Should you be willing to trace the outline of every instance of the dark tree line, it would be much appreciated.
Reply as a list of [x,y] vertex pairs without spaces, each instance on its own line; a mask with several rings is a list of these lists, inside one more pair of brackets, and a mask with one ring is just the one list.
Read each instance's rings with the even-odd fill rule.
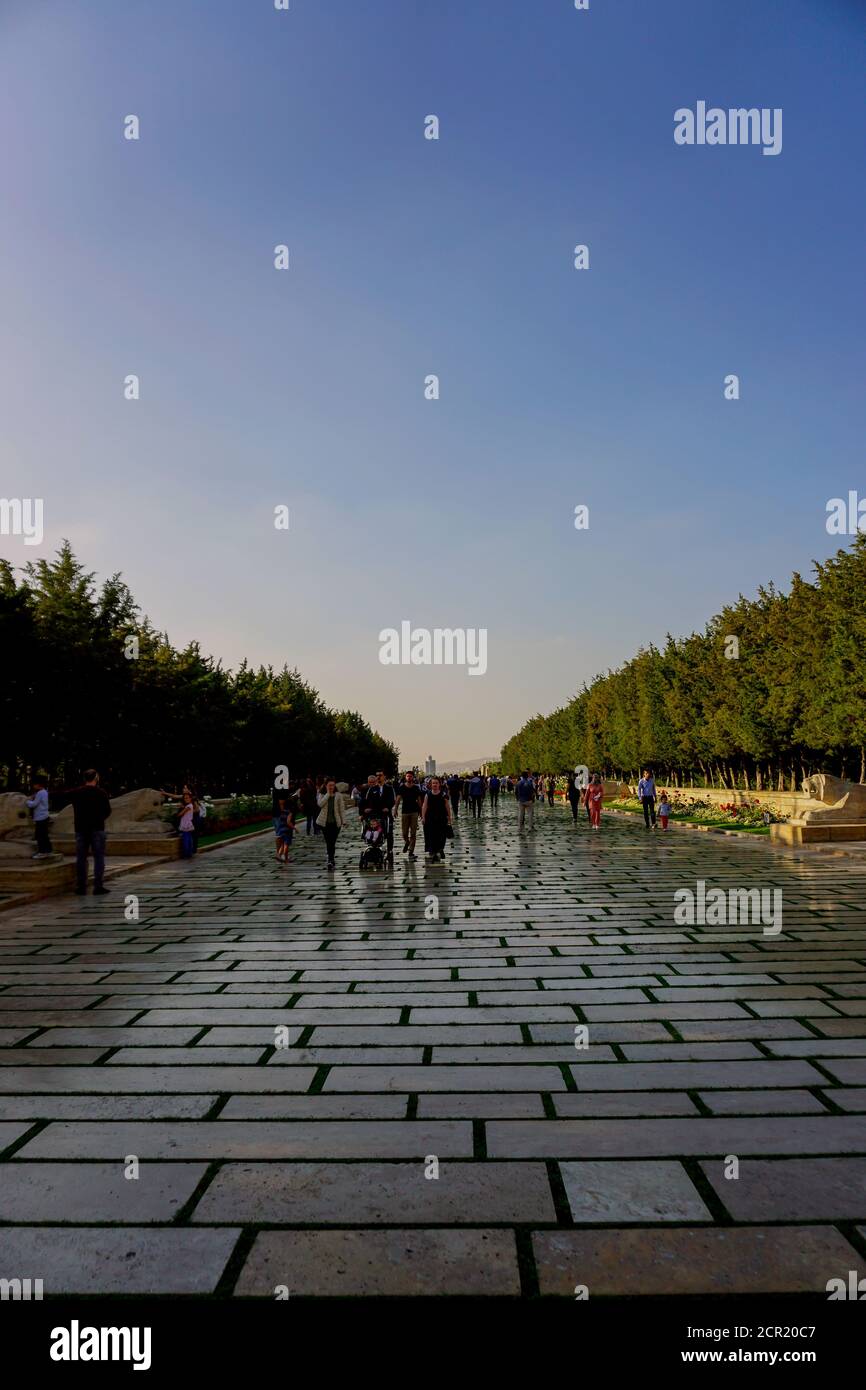
[[648,764],[670,784],[765,790],[794,790],[806,775],[822,770],[866,782],[866,535],[858,535],[850,548],[815,566],[813,583],[795,574],[786,594],[769,585],[753,601],[742,597],[711,620],[704,632],[678,639],[668,636],[663,649],[645,648],[619,669],[599,676],[549,716],[536,715],[503,746],[501,766],[505,770],[527,767],[558,771],[581,765],[632,781]]
[[292,777],[320,772],[351,778],[376,770],[396,771],[398,753],[355,712],[330,710],[296,670],[241,665],[234,673],[201,652],[196,642],[179,651],[142,616],[126,584],[117,574],[98,587],[65,543],[54,560],[26,564],[17,579],[10,563],[0,560],[0,650],[4,672],[0,690],[0,777],[9,791],[26,786],[34,772],[45,771],[56,784],[73,784],[87,766],[97,766],[112,793],[140,786],[176,787],[186,779],[213,793],[264,792],[273,784],[275,766],[286,764]]

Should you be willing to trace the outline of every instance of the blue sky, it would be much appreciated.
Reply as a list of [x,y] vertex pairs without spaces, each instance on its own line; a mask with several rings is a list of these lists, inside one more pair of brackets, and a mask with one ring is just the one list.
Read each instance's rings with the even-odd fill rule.
[[[824,525],[827,498],[866,488],[863,447],[864,10],[859,0],[594,0],[585,14],[565,0],[294,0],[284,14],[268,0],[0,1],[0,177],[0,493],[45,498],[45,544],[39,549],[2,535],[0,553],[17,563],[51,552],[63,535],[100,576],[121,569],[150,618],[179,644],[193,637],[231,666],[242,659],[298,666],[332,705],[357,707],[412,760],[490,755],[530,714],[560,705],[586,678],[629,657],[640,644],[698,628],[726,601],[834,551]],[[488,673],[380,665],[378,632],[405,619],[416,625],[488,628]],[[783,153],[772,159],[751,147],[677,147],[673,111],[701,100],[711,105],[783,108]],[[291,507],[290,533],[273,530],[273,506]],[[590,271],[572,269],[574,244],[590,245]],[[290,245],[291,270],[273,270],[275,244]],[[123,400],[126,374],[140,375],[142,400]],[[741,376],[741,400],[723,400],[726,374]],[[123,118],[140,116],[141,141],[123,140]],[[590,530],[574,531],[576,504],[590,506]],[[440,375],[441,399],[423,399],[427,374]],[[422,138],[427,114],[441,119],[439,142]]]

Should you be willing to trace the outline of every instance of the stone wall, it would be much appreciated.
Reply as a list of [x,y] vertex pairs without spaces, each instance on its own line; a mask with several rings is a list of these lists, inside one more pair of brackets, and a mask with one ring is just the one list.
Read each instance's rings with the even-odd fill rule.
[[[665,784],[658,779],[656,785],[660,790],[664,787],[672,796],[685,801],[701,800],[713,805],[730,804],[739,805],[757,803],[763,806],[772,806],[785,815],[796,815],[810,802],[810,798],[801,792],[752,791],[704,788],[678,788]],[[631,787],[631,795],[637,796],[637,784]]]

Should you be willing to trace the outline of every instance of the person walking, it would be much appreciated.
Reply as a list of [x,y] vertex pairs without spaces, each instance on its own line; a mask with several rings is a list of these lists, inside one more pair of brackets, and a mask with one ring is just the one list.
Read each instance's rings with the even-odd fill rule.
[[401,829],[403,840],[403,852],[411,861],[416,858],[415,852],[419,819],[423,797],[422,789],[416,784],[414,772],[407,771],[403,782],[398,788],[394,811],[395,819],[399,809],[401,817]]
[[191,858],[195,852],[195,802],[191,792],[183,792],[178,828],[181,843],[180,857],[186,859]]
[[107,794],[99,785],[99,773],[94,769],[88,769],[84,775],[84,784],[72,790],[70,799],[73,806],[76,847],[76,895],[86,895],[89,854],[93,856],[93,895],[105,895],[108,891],[103,885],[106,835],[104,822],[111,816],[111,805]]
[[292,861],[290,853],[293,840],[295,825],[295,811],[293,800],[290,796],[285,804],[285,808],[280,816],[277,831],[277,860],[279,864],[285,865]]
[[473,818],[481,818],[484,793],[484,783],[480,772],[476,770],[473,774],[469,782],[469,798],[471,810]]
[[576,824],[578,819],[578,812],[581,796],[581,792],[577,784],[575,776],[572,772],[568,774],[566,793],[566,799],[570,806],[574,823]]
[[646,830],[656,826],[656,814],[655,810],[656,792],[655,782],[651,770],[645,769],[638,785],[638,797],[642,805]]
[[446,784],[451,806],[452,814],[452,822],[458,818],[459,806],[462,784],[459,774],[453,773],[446,780]]
[[335,867],[335,847],[339,833],[346,821],[349,810],[347,799],[342,793],[338,792],[335,779],[330,778],[326,780],[324,792],[319,796],[318,803],[320,808],[317,823],[323,834],[327,853],[327,868],[332,871]]
[[49,798],[46,779],[41,776],[35,776],[32,783],[33,796],[25,802],[32,814],[36,846],[36,851],[32,856],[34,860],[50,857],[53,851],[49,833],[50,819]]
[[534,806],[536,795],[534,782],[527,772],[522,772],[516,786],[515,792],[518,809],[518,829],[522,830],[528,818],[528,830],[534,829]]
[[430,784],[422,806],[421,816],[424,830],[425,844],[425,852],[429,855],[431,863],[444,862],[445,856],[445,846],[449,828],[452,824],[450,801],[442,788],[440,779],[435,776],[430,779]]
[[193,799],[194,808],[193,815],[193,854],[198,852],[199,841],[207,815],[207,805],[202,795],[198,792],[193,792]]
[[369,774],[366,785],[362,786],[358,807],[360,818],[364,821],[378,812],[379,790],[376,774]]
[[280,826],[281,820],[287,812],[289,803],[289,794],[288,789],[280,788],[274,786],[272,790],[272,819],[275,838],[275,847],[278,858],[280,851]]
[[393,858],[394,836],[394,825],[396,801],[396,794],[392,783],[386,779],[386,774],[380,770],[376,779],[378,796],[374,804],[374,813],[377,814],[385,833],[388,855]]
[[310,777],[306,777],[300,789],[298,796],[301,812],[305,819],[307,836],[318,833],[316,822],[318,811],[318,800],[314,780]]
[[496,774],[492,774],[488,781],[488,790],[490,797],[490,801],[491,811],[498,809],[498,800],[500,788],[500,779]]
[[547,781],[547,797],[549,806],[553,806],[555,801],[556,779],[554,776],[550,775]]
[[594,774],[592,780],[587,789],[587,802],[590,814],[591,825],[593,830],[600,830],[601,813],[603,800],[603,785],[598,774]]
[[671,807],[667,790],[661,791],[658,809],[658,818],[663,831],[667,831],[669,818],[671,813]]

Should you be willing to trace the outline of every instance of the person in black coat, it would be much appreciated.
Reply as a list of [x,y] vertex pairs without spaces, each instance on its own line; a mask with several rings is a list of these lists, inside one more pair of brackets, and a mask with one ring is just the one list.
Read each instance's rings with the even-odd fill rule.
[[423,803],[421,815],[424,829],[425,851],[430,857],[431,863],[444,862],[447,831],[452,822],[450,800],[443,790],[439,777],[433,777]]

